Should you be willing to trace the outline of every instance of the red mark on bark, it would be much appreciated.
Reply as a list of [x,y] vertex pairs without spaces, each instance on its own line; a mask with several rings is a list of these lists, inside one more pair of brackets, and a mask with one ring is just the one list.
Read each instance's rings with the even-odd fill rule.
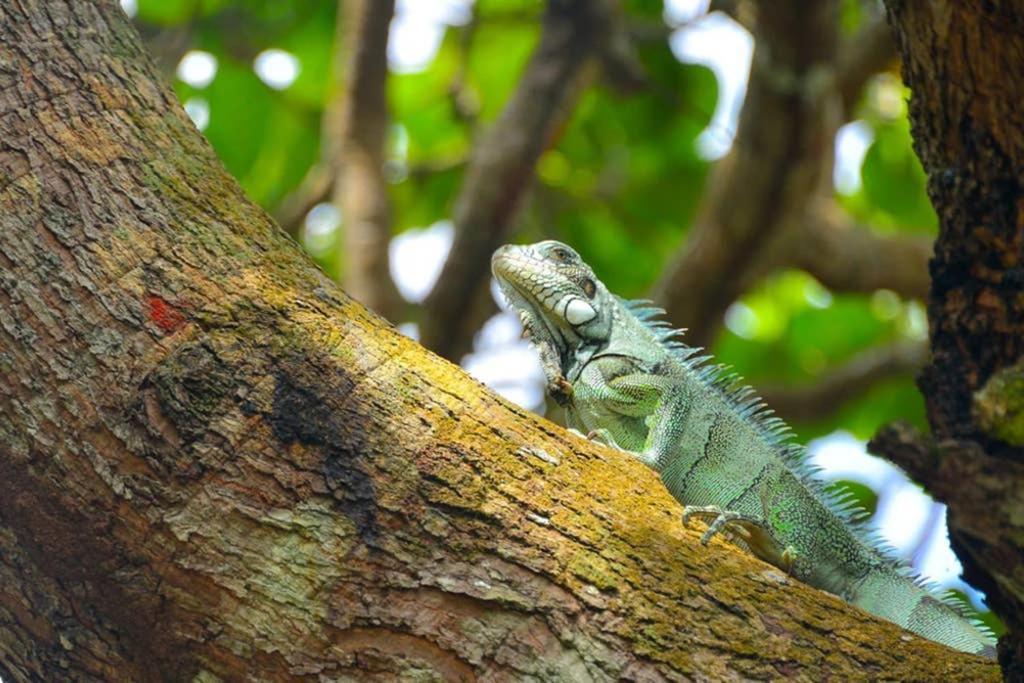
[[185,316],[175,307],[159,296],[151,295],[146,300],[149,320],[159,327],[163,332],[168,333],[174,332],[181,327],[187,322]]

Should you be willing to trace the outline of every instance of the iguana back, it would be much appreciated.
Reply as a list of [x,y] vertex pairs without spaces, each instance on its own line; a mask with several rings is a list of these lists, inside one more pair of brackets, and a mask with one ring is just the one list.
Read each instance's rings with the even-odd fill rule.
[[613,296],[568,246],[549,240],[531,246],[499,248],[491,262],[494,274],[540,353],[551,394],[565,406],[569,425],[633,454],[657,470],[670,493],[693,513],[714,519],[706,538],[720,529],[728,530],[734,541],[805,582],[828,591],[923,636],[962,650],[993,656],[992,637],[961,616],[955,608],[935,596],[858,521],[862,511],[827,492],[804,462],[804,450],[792,442],[787,428],[745,385],[678,340],[676,332],[658,319],[662,312],[644,303],[623,301]]

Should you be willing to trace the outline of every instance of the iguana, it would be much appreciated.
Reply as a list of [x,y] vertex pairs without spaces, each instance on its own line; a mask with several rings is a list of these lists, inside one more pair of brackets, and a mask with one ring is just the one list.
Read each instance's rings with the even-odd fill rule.
[[539,351],[550,394],[566,408],[567,425],[597,440],[630,453],[657,471],[671,494],[684,505],[683,523],[694,517],[710,520],[703,542],[724,530],[734,542],[806,583],[828,591],[924,637],[967,652],[994,656],[993,639],[986,629],[965,619],[954,606],[938,598],[859,521],[862,510],[826,490],[804,462],[804,449],[792,442],[788,428],[736,377],[678,339],[679,332],[660,319],[662,311],[645,302],[626,301],[612,295],[573,249],[557,241],[545,241],[526,246],[504,245],[493,254],[492,271],[510,305],[518,312],[525,334]]

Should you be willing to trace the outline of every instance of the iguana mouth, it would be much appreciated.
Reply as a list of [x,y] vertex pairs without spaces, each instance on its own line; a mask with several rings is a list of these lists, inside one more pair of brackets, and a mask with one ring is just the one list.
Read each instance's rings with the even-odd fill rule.
[[563,359],[571,347],[564,331],[554,323],[535,293],[517,276],[524,270],[520,267],[532,259],[517,258],[519,248],[507,244],[495,252],[492,258],[492,272],[506,301],[517,314],[523,327],[524,335],[536,343],[550,341],[558,350]]
[[568,342],[563,333],[557,326],[551,323],[541,309],[541,305],[531,293],[520,288],[516,282],[494,273],[503,295],[511,308],[515,311],[523,327],[523,336],[536,342],[547,337],[562,353],[569,348]]

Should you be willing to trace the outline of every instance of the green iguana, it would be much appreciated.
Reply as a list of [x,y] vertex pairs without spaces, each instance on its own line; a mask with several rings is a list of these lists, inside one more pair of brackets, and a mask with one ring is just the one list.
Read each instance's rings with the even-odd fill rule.
[[613,296],[571,248],[553,240],[530,245],[500,247],[492,257],[492,270],[506,298],[519,315],[527,335],[539,351],[551,395],[565,407],[569,427],[632,454],[657,471],[672,495],[684,505],[683,523],[696,516],[710,521],[702,542],[723,530],[739,545],[807,583],[830,592],[929,639],[969,652],[994,657],[993,637],[982,627],[969,622],[952,606],[934,595],[859,522],[860,509],[825,490],[804,461],[804,449],[792,442],[787,428],[739,379],[677,339],[678,333],[658,318],[664,312],[645,302],[626,301]]

